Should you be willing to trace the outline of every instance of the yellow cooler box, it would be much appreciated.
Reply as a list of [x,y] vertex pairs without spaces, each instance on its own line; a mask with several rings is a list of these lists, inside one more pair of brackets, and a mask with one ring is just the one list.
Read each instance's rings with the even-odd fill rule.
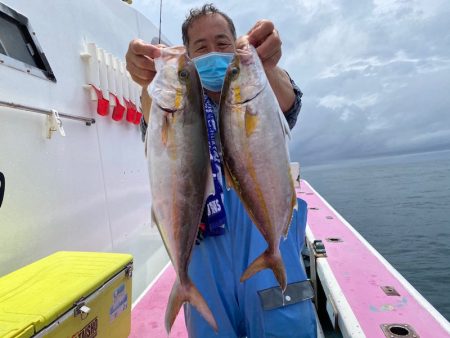
[[125,254],[77,252],[58,252],[0,278],[0,337],[54,337],[60,338],[129,337],[131,323],[131,314],[132,256]]

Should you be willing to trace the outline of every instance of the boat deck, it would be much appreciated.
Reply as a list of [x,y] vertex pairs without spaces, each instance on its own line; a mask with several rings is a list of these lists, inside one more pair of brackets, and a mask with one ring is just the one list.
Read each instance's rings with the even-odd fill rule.
[[[387,337],[383,330],[388,331],[388,337],[424,337],[443,338],[450,337],[450,323],[436,310],[344,219],[305,181],[301,181],[301,188],[297,188],[297,195],[308,203],[307,241],[311,243],[318,239],[322,240],[325,246],[327,257],[317,258],[316,263],[317,274],[326,299],[318,299],[320,305],[327,308],[328,316],[333,320],[339,334],[345,337]],[[167,337],[164,327],[164,315],[168,297],[176,274],[169,264],[149,287],[140,300],[137,300],[132,313],[132,331],[130,337]],[[171,337],[187,337],[184,321],[183,311],[180,311],[171,333]]]
[[[168,264],[155,279],[143,294],[141,298],[136,300],[132,313],[132,319],[131,332],[129,338],[140,338],[145,337],[160,338],[167,337],[166,331],[164,325],[164,319],[167,302],[171,289],[176,277],[175,271],[170,263]],[[178,315],[171,330],[170,338],[188,338],[184,320],[184,313],[181,309]]]

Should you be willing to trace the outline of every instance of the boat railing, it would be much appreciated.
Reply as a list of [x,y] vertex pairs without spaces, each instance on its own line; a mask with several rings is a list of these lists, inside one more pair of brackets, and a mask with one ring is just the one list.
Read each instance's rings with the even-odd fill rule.
[[[52,116],[56,110],[50,109],[46,109],[19,104],[12,102],[0,101],[0,106],[2,106],[19,110],[48,115],[48,116]],[[59,118],[64,118],[84,122],[88,126],[90,126],[96,122],[94,118],[88,118],[64,113],[58,111]]]

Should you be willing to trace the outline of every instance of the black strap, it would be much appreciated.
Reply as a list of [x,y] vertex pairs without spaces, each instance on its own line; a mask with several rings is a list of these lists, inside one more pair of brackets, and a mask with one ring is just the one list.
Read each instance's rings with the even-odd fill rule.
[[5,178],[2,172],[0,172],[0,208],[1,206],[3,201],[5,189]]

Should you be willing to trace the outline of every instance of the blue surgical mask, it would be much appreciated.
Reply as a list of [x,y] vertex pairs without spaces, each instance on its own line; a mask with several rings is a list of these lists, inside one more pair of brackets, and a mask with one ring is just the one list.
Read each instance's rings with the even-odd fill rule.
[[193,61],[199,74],[203,87],[211,91],[215,92],[219,92],[222,88],[224,80],[228,66],[231,62],[234,56],[234,53],[225,53],[213,52],[194,58]]

